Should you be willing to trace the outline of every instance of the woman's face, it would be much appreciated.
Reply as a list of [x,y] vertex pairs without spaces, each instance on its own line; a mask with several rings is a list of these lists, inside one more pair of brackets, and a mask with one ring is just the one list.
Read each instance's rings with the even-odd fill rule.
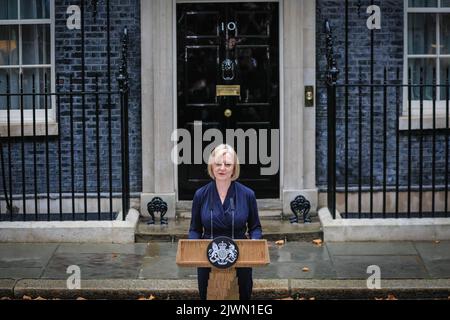
[[213,168],[213,173],[216,180],[221,181],[231,181],[231,178],[233,174],[234,168],[234,160],[231,154],[229,153],[224,153],[224,154],[217,156],[212,166]]

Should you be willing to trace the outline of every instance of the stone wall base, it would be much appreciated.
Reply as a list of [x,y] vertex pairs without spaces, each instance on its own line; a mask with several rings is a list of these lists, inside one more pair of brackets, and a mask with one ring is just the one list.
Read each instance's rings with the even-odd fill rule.
[[450,218],[414,218],[384,219],[342,219],[337,211],[336,219],[333,219],[328,208],[323,208],[319,210],[319,218],[322,226],[324,237],[324,241],[333,242],[358,241],[425,241],[450,240]]
[[112,221],[53,221],[49,222],[45,221],[31,222],[0,222],[0,242],[36,243],[39,242],[45,243],[58,242],[83,243],[135,243],[135,231],[139,218],[139,212],[134,209],[130,209],[125,221],[122,220],[122,212],[120,212],[116,220]]

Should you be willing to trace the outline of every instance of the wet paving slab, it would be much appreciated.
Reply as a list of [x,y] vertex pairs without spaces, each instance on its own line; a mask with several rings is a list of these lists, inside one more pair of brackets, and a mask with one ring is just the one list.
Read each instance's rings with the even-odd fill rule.
[[350,242],[338,243],[328,242],[326,245],[331,255],[352,256],[364,255],[363,256],[375,255],[379,256],[384,255],[418,255],[417,251],[412,242],[391,242],[387,243],[355,242]]
[[450,259],[441,259],[437,260],[424,260],[424,264],[430,276],[434,278],[445,279],[450,279]]
[[42,267],[38,267],[32,268],[34,267],[26,268],[15,267],[11,267],[9,268],[0,268],[0,279],[17,279],[28,278],[35,279],[40,278],[43,272],[44,268]]
[[178,244],[175,242],[153,242],[148,244],[146,254],[139,272],[139,279],[146,279],[154,278],[161,279],[196,279],[197,275],[196,268],[180,267],[175,262]]
[[374,255],[368,256],[356,256],[333,256],[333,263],[338,279],[366,279],[374,273],[367,269],[370,266],[378,266],[380,269],[382,279],[413,279],[430,278],[422,261],[418,255],[402,256],[378,256]]
[[273,242],[269,242],[269,252],[271,260],[271,263],[293,262],[312,261],[326,261],[331,260],[326,246],[320,246],[305,242],[287,242],[282,245],[277,245]]
[[6,279],[7,278],[13,279],[30,278],[39,278],[42,274],[49,261],[56,250],[59,244],[28,244],[20,243],[16,244],[4,243],[0,243],[0,278]]
[[304,279],[316,278],[321,279],[330,277],[335,279],[336,275],[326,246],[320,246],[304,242],[288,242],[282,245],[277,245],[273,242],[269,242],[269,253],[271,261],[270,265],[262,268],[255,268],[254,272],[254,276],[258,278],[264,278],[268,279],[281,278]]
[[418,252],[424,260],[431,260],[450,259],[450,241],[438,241],[434,242],[415,242],[414,245]]
[[254,273],[254,278],[263,279],[321,279],[336,278],[336,274],[330,261],[306,261],[301,263],[295,262],[280,263],[278,262],[272,263],[266,267],[254,268],[253,275]]
[[82,279],[136,279],[143,259],[143,255],[124,254],[112,253],[56,253],[49,262],[42,276],[45,279],[67,279],[69,275],[67,271],[70,266],[79,266]]
[[426,268],[431,277],[438,278],[450,278],[450,241],[438,241],[434,242],[418,242],[414,243],[415,247],[420,254]]
[[143,263],[139,272],[139,279],[149,279],[153,278],[160,279],[197,279],[197,269],[189,267],[179,267],[176,263],[174,257],[168,256],[155,256],[144,258]]
[[[307,243],[288,242],[283,245],[277,245],[273,242],[269,242],[269,254],[272,262],[268,266],[254,269],[254,277],[263,279],[286,278],[296,278],[300,279],[307,278],[324,278],[331,277],[335,278],[335,273],[326,247]],[[144,258],[142,269],[138,278],[147,279],[152,277],[165,279],[190,278],[196,278],[196,268],[190,268],[178,267],[175,262],[177,243],[149,243],[148,255]],[[303,271],[305,267],[309,268],[307,272]]]
[[59,244],[24,244],[20,243],[16,244],[4,243],[0,243],[0,268],[41,268],[45,267],[57,248]]
[[80,244],[62,244],[56,249],[56,254],[65,253],[87,253],[85,254],[94,253],[128,254],[141,255],[145,255],[147,251],[148,244],[144,243],[128,244],[110,244],[88,243],[82,243]]
[[[278,245],[269,240],[270,265],[260,268],[254,268],[254,279],[367,279],[370,275],[367,271],[367,266],[376,265],[381,268],[381,277],[387,279],[411,279],[450,278],[450,241],[436,242],[414,242],[364,243],[353,242],[345,243],[325,243],[317,245],[311,242],[288,242]],[[23,278],[68,279],[67,267],[74,265],[80,267],[82,279],[176,279],[195,280],[197,276],[196,268],[178,267],[175,261],[177,246],[176,242],[160,242],[140,243],[123,245],[119,244],[0,244],[0,278],[19,279]]]
[[146,257],[164,256],[173,257],[173,260],[176,256],[176,255],[178,244],[177,242],[152,242],[148,244],[146,252]]

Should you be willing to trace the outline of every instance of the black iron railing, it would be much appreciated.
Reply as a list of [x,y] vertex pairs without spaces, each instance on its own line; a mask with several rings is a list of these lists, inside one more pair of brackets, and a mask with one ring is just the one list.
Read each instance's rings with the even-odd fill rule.
[[[127,91],[124,87],[119,92],[109,91],[79,92],[75,91],[37,94],[15,93],[0,94],[8,98],[16,96],[20,97],[31,96],[35,100],[42,96],[56,101],[57,133],[51,132],[47,109],[44,123],[37,122],[33,106],[32,132],[25,132],[26,125],[23,115],[17,124],[9,120],[6,124],[6,135],[0,138],[1,169],[3,196],[2,201],[7,202],[1,220],[42,220],[46,212],[46,220],[68,220],[67,213],[73,215],[68,219],[113,219],[113,213],[119,209],[113,209],[113,198],[118,196],[117,192],[121,192],[123,213],[128,212],[130,193],[129,189],[128,140]],[[115,163],[121,167],[121,176],[113,176],[116,167],[104,160],[118,158],[113,154],[120,154],[121,162]],[[86,115],[86,107],[74,101],[85,99],[95,101],[91,115]],[[115,139],[112,134],[116,122],[120,122],[120,139]],[[86,157],[89,152],[95,152],[94,162],[89,164]],[[96,199],[97,205],[94,211],[91,203],[88,210],[88,199]],[[89,122],[92,127],[88,130],[81,124]],[[108,99],[121,101],[119,103],[106,103]],[[52,198],[58,198],[58,204],[51,203]],[[102,204],[102,199],[108,199],[109,205]],[[70,88],[72,88],[74,80],[70,78]],[[20,128],[18,132],[12,129],[16,126]],[[38,136],[37,129],[44,132]],[[73,114],[82,114],[80,119]],[[42,204],[42,199],[46,199],[46,205]],[[64,199],[70,199],[69,205]],[[34,204],[29,203],[33,197]],[[98,89],[98,78],[95,85]],[[11,111],[8,105],[7,114]],[[45,206],[45,212],[40,207]]]
[[[38,123],[34,115],[31,122],[32,132],[25,132],[26,125],[23,116],[17,124],[9,121],[5,124],[7,134],[0,138],[1,170],[4,207],[1,220],[70,220],[115,219],[115,213],[120,209],[117,204],[113,209],[113,199],[121,195],[124,218],[128,211],[130,194],[129,187],[128,144],[127,90],[122,88],[120,92],[108,91],[82,92],[76,91],[37,94],[15,93],[0,94],[8,98],[18,96],[22,99],[26,96],[32,96],[34,101],[41,96],[56,101],[57,127],[57,134],[50,132],[50,123],[46,115],[44,123]],[[91,115],[86,115],[87,109],[80,103],[74,101],[87,99],[95,101]],[[116,122],[120,122],[120,138],[116,139],[112,135]],[[107,158],[120,160],[114,165],[108,164]],[[118,164],[122,170],[120,176],[114,175]],[[87,161],[88,152],[95,152],[95,157],[89,156],[93,163]],[[88,130],[82,124],[88,122],[93,127]],[[105,103],[108,99],[121,101],[119,103]],[[91,202],[88,209],[88,202],[96,201],[96,209]],[[12,129],[16,126],[20,127],[19,132]],[[44,133],[40,135],[36,134],[38,129]],[[70,78],[70,89],[74,80]],[[98,89],[98,78],[95,85]],[[81,118],[75,115],[82,113]],[[113,155],[120,154],[120,158]]]
[[[44,75],[44,90],[37,90],[42,83],[32,76],[31,92],[26,92],[23,76],[18,79],[19,92],[11,92],[11,78],[6,74],[6,92],[0,92],[0,101],[4,103],[2,112],[6,114],[5,122],[1,124],[0,148],[2,195],[0,199],[0,221],[61,220],[111,220],[116,218],[117,212],[121,210],[125,219],[130,207],[128,113],[129,90],[127,68],[128,33],[125,27],[122,37],[122,56],[118,79],[119,89],[113,91],[111,80],[111,68],[108,31],[108,76],[105,83],[100,81],[97,75],[93,82],[94,90],[87,90],[83,58],[81,78],[75,78],[71,76],[67,79],[57,76],[55,93],[50,91],[50,76]],[[19,101],[14,106],[11,101]],[[62,83],[66,89],[60,89]]]
[[[449,193],[449,103],[450,99],[449,70],[440,79],[440,84],[437,84],[436,70],[432,70],[432,80],[428,81],[424,78],[428,70],[420,69],[413,79],[412,72],[408,71],[408,80],[406,84],[400,76],[400,69],[389,72],[385,67],[383,71],[383,81],[374,81],[373,58],[373,40],[372,49],[370,79],[369,84],[362,79],[366,76],[359,69],[358,80],[350,83],[347,72],[343,83],[339,83],[338,78],[339,73],[333,51],[333,39],[330,24],[326,21],[327,69],[326,83],[328,127],[328,190],[328,206],[334,219],[338,210],[344,218],[449,217],[448,199]],[[346,49],[345,67],[348,71],[348,53]]]

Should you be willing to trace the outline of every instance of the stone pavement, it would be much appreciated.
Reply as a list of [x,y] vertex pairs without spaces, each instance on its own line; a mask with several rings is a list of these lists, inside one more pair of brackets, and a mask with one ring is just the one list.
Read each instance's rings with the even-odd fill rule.
[[[297,298],[336,299],[362,299],[385,298],[392,294],[399,298],[431,298],[448,299],[450,295],[450,241],[432,242],[420,242],[358,243],[352,242],[315,244],[311,242],[287,242],[280,246],[270,240],[269,245],[271,264],[266,267],[254,269],[254,297],[264,299],[291,297]],[[0,243],[0,297],[20,298],[24,296],[53,298],[130,299],[153,296],[160,299],[197,299],[196,272],[195,268],[179,268],[175,262],[177,242],[151,242],[130,244],[20,244]],[[367,268],[372,265],[380,266],[381,273],[381,289],[371,290],[367,288]],[[67,267],[77,265],[81,272],[81,290],[71,290],[67,289]]]

